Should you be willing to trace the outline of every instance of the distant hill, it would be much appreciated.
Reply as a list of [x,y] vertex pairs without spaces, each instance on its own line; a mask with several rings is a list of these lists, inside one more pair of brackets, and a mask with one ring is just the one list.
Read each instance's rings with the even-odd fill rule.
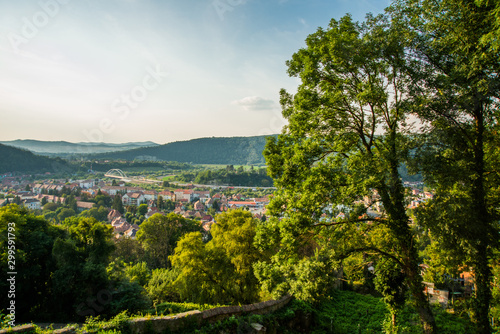
[[70,171],[71,169],[67,162],[59,158],[54,159],[48,157],[38,156],[28,151],[0,144],[0,173],[11,172],[31,172],[38,173],[49,172]]
[[127,151],[109,153],[92,156],[95,158],[120,159],[132,160],[136,159],[174,161],[181,162],[199,164],[250,165],[248,164],[257,165],[265,164],[265,160],[262,154],[265,146],[267,136],[256,136],[252,137],[220,137],[202,138],[185,141],[180,141],[154,147],[136,149]]
[[157,146],[159,145],[151,141],[146,142],[133,142],[120,144],[106,143],[85,143],[87,142],[74,143],[63,141],[50,141],[28,140],[16,140],[12,141],[0,141],[1,144],[24,149],[40,154],[55,155],[62,154],[60,155],[71,154],[92,154],[128,150],[137,148]]

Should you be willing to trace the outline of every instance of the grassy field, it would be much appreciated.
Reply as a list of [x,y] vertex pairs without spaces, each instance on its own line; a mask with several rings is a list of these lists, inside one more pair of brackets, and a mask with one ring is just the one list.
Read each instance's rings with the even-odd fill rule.
[[[227,165],[209,164],[196,164],[198,165],[194,165],[194,166],[207,169],[224,169],[228,166]],[[250,170],[252,166],[253,165],[233,165],[234,169],[238,169],[239,167],[243,167],[245,171],[246,170]],[[265,167],[267,166],[261,165],[255,165],[252,167],[256,168],[260,168]]]

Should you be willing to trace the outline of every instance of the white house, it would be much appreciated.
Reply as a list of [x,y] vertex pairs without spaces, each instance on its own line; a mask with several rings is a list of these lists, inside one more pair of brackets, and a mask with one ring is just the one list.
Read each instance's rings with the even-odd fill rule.
[[32,199],[27,199],[23,201],[23,205],[27,208],[33,210],[37,209],[41,209],[41,204],[39,200],[31,198]]
[[187,189],[179,189],[174,191],[176,201],[180,201],[182,199],[188,200],[190,203],[193,199],[193,194],[194,194],[193,190]]
[[94,187],[95,185],[95,181],[93,180],[86,180],[82,181],[79,181],[79,184],[80,188],[84,189],[88,189]]
[[141,204],[146,202],[146,198],[142,192],[132,192],[126,194],[122,196],[122,203],[125,205],[133,205],[137,206]]
[[148,190],[143,192],[144,198],[148,201],[153,201],[157,199],[158,195],[158,193],[156,191],[152,190]]

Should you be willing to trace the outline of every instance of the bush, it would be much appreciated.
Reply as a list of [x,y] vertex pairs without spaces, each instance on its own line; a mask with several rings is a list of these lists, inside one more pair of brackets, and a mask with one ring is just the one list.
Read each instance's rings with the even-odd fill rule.
[[349,291],[333,291],[330,297],[325,299],[320,302],[315,311],[316,315],[317,330],[324,330],[328,332],[349,334],[354,333],[383,333],[382,324],[388,312],[382,299],[367,295],[363,295]]
[[151,278],[145,287],[146,290],[151,300],[156,304],[157,304],[169,301],[172,302],[180,302],[180,297],[177,291],[173,288],[172,284],[175,280],[179,274],[175,270],[169,269],[160,268],[152,271]]
[[113,318],[107,321],[103,321],[98,317],[89,317],[86,321],[79,332],[86,333],[123,333],[130,332],[129,329],[128,322],[130,319],[125,310]]
[[219,307],[222,305],[197,304],[193,303],[184,303],[166,302],[156,305],[155,309],[148,310],[147,313],[151,314],[164,315],[183,313],[188,311],[197,310],[202,311]]

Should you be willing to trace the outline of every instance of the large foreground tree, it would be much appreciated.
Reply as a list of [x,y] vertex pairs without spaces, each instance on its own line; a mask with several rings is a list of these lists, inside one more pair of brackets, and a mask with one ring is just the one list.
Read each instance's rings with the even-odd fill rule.
[[[405,160],[408,152],[408,143],[405,136],[407,116],[403,107],[406,97],[406,77],[402,72],[405,56],[398,33],[392,30],[384,18],[368,16],[366,22],[360,24],[353,22],[350,16],[345,16],[340,21],[332,20],[327,30],[320,29],[306,39],[307,47],[298,51],[288,63],[289,75],[300,78],[301,83],[295,96],[282,90],[281,101],[284,116],[289,123],[278,137],[269,140],[264,153],[272,176],[278,189],[269,207],[272,214],[280,219],[270,219],[265,226],[265,234],[260,239],[260,245],[274,247],[278,251],[271,262],[255,266],[265,287],[276,277],[280,269],[295,261],[303,264],[302,259],[313,254],[320,260],[320,244],[326,244],[334,258],[341,260],[358,253],[378,262],[377,283],[394,315],[398,312],[406,288],[410,292],[426,333],[434,332],[435,322],[424,293],[415,242],[405,204],[405,192],[398,169]],[[364,196],[373,200],[371,204],[383,204],[382,216],[376,218],[357,215],[355,209]],[[343,218],[330,221],[322,219],[323,213],[343,211]],[[274,287],[283,290],[286,285],[293,294],[293,282],[282,282]],[[310,236],[316,234],[325,235],[319,242],[312,242]],[[286,277],[298,277],[285,273],[281,273]],[[304,249],[305,244],[309,245],[310,251]]]
[[475,297],[473,317],[479,333],[491,333],[488,314],[491,298],[490,288],[492,277],[490,262],[498,237],[498,188],[499,184],[498,159],[498,112],[500,55],[498,51],[498,24],[495,19],[498,14],[498,5],[494,1],[454,0],[421,1],[401,0],[394,3],[392,9],[393,21],[405,31],[408,59],[408,72],[412,79],[410,86],[414,109],[425,123],[424,142],[417,153],[418,165],[423,170],[427,182],[436,189],[436,199],[421,211],[422,220],[442,246],[451,251],[473,270],[475,281]]

